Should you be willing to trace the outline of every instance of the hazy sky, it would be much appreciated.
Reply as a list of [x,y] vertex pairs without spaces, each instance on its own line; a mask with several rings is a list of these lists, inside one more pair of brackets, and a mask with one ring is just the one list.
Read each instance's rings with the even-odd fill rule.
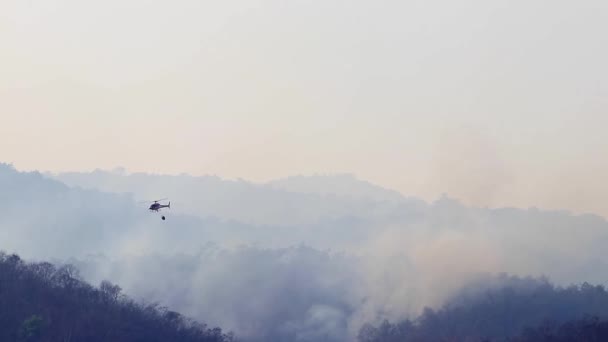
[[132,171],[209,174],[260,181],[296,174],[351,172],[363,179],[431,200],[445,191],[470,203],[484,205],[536,206],[598,212],[607,215],[608,134],[608,2],[600,0],[550,0],[304,1],[221,1],[67,0],[45,1],[0,0],[0,158],[20,169],[85,170],[123,166]]

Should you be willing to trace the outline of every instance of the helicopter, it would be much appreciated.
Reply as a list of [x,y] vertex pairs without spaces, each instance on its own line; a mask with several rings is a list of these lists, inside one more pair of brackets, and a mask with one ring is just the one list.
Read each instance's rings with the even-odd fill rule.
[[[153,201],[153,202],[148,209],[151,211],[153,211],[158,212],[160,209],[165,208],[169,208],[170,210],[170,201],[165,205],[159,203],[159,201],[167,200],[167,198],[163,198],[165,199],[161,199]],[[163,221],[164,220],[166,219],[164,215],[161,217]]]

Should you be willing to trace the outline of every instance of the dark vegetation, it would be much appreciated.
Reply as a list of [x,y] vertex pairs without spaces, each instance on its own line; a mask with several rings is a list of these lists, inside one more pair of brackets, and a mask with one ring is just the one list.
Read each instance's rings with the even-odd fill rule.
[[513,342],[599,342],[608,341],[608,321],[603,321],[596,317],[590,316],[577,320],[560,324],[556,324],[552,322],[545,323],[534,329],[528,328],[518,337],[511,340]]
[[511,341],[515,342],[548,341],[608,341],[608,291],[602,286],[595,286],[585,283],[562,288],[554,286],[545,279],[525,279],[503,276],[503,285],[496,288],[470,289],[464,291],[439,310],[426,308],[419,317],[395,323],[386,321],[376,326],[367,324],[362,327],[357,338],[361,342],[456,341]]
[[0,341],[63,341],[67,342],[86,341],[136,341],[225,342],[234,341],[233,335],[224,333],[218,328],[209,329],[206,325],[185,318],[181,315],[157,304],[137,303],[122,294],[119,286],[103,281],[98,289],[81,280],[76,268],[70,265],[56,266],[47,262],[35,263],[26,263],[16,255],[10,255],[0,252]]

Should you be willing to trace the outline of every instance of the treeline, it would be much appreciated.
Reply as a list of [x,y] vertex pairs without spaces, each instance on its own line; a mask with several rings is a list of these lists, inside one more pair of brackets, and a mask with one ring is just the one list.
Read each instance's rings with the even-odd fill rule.
[[38,342],[55,341],[75,342],[80,341],[128,341],[225,342],[236,341],[232,335],[224,333],[220,328],[209,328],[204,324],[186,318],[179,314],[157,304],[137,303],[121,293],[120,287],[105,281],[98,287],[94,287],[83,281],[75,267],[70,265],[55,266],[48,262],[34,263],[26,263],[16,255],[10,255],[0,252],[0,341],[34,341]]
[[608,291],[601,285],[595,286],[585,283],[564,288],[555,286],[545,279],[534,279],[503,276],[503,286],[474,291],[464,292],[438,310],[427,308],[416,318],[394,323],[385,321],[378,325],[366,324],[360,330],[358,336],[359,342],[457,341],[514,341],[520,342],[541,341],[608,341]]
[[518,337],[511,339],[511,342],[601,342],[608,341],[608,320],[601,320],[596,316],[590,316],[582,319],[572,321],[560,324],[553,322],[547,322],[535,328],[528,328]]

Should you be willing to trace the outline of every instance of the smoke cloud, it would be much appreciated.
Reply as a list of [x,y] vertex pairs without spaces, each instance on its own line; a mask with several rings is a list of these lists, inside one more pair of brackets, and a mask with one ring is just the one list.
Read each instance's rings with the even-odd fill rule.
[[[525,276],[546,276],[558,284],[588,282],[603,283],[607,277],[605,247],[608,242],[608,223],[600,217],[592,215],[574,215],[567,212],[504,208],[494,209],[470,207],[446,196],[428,203],[373,186],[348,175],[297,177],[267,184],[226,181],[215,177],[167,176],[98,171],[91,173],[50,175],[19,172],[7,164],[0,167],[1,200],[0,217],[1,248],[32,260],[43,259],[75,263],[91,283],[109,280],[120,285],[129,296],[159,302],[194,318],[233,331],[245,341],[352,341],[363,324],[379,322],[384,319],[397,320],[418,315],[425,306],[438,307],[481,274],[507,273]],[[172,209],[166,211],[166,222],[136,202],[143,198],[153,199],[170,196]],[[328,177],[337,177],[343,185],[327,190]]]

